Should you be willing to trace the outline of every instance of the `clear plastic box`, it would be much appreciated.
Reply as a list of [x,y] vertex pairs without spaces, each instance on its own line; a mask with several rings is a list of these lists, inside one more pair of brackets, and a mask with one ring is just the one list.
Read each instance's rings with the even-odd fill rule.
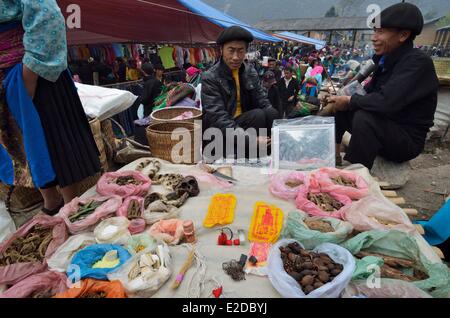
[[274,126],[272,130],[272,161],[274,169],[281,169],[307,171],[318,169],[324,167],[335,167],[336,163],[335,126],[335,121],[333,117],[326,117],[311,116],[303,118],[288,120],[278,120],[274,122]]

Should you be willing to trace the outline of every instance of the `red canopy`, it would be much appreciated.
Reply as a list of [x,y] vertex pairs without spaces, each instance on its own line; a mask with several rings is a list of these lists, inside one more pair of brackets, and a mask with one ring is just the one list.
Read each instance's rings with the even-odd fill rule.
[[[68,5],[77,4],[81,9],[81,29],[68,30],[68,45],[79,44],[86,44],[116,42],[191,43],[206,43],[215,41],[222,30],[221,27],[200,16],[189,14],[181,11],[190,11],[176,0],[57,0],[62,12],[67,17],[70,13],[66,13]],[[182,10],[178,11],[160,6],[165,6]]]

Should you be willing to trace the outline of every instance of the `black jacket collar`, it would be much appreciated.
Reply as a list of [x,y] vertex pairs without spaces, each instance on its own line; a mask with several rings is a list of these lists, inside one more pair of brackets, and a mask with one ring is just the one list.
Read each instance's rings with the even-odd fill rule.
[[[401,59],[404,54],[413,49],[413,43],[412,41],[408,41],[405,43],[393,52],[390,54],[385,56],[384,64],[384,68],[387,69],[392,69],[393,66]],[[375,55],[373,59],[375,63],[379,63],[382,57],[382,56]]]
[[[223,58],[221,58],[219,62],[219,67],[224,76],[229,80],[233,79],[233,77],[231,69],[227,66],[223,60]],[[244,62],[239,70],[239,74],[241,75],[245,72],[246,68],[246,66]]]

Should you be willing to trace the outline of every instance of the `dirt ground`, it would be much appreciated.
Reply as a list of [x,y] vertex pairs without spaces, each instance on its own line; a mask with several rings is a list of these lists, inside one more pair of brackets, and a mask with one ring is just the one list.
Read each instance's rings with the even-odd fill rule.
[[446,199],[450,194],[450,136],[447,136],[443,142],[440,138],[434,138],[428,141],[424,153],[411,162],[412,170],[410,181],[401,189],[396,192],[401,196],[404,197],[407,203],[406,207],[414,208],[418,210],[420,214],[417,219],[422,220],[428,220],[441,208]]

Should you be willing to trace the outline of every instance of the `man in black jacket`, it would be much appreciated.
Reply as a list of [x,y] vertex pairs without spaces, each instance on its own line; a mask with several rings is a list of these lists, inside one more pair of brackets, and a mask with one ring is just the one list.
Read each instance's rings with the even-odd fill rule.
[[408,3],[400,3],[388,8],[381,13],[380,26],[375,28],[375,32],[372,39],[376,55],[373,60],[379,65],[370,83],[366,87],[367,95],[342,96],[329,98],[336,112],[336,132],[337,152],[341,151],[340,146],[345,130],[353,134],[344,159],[352,163],[360,163],[371,169],[378,155],[390,161],[400,163],[414,159],[423,151],[427,134],[433,125],[436,108],[439,83],[435,71],[432,60],[421,51],[413,48],[413,41],[421,32],[424,24],[422,14],[416,6]]
[[153,66],[149,63],[147,63],[142,65],[142,70],[145,74],[144,79],[144,84],[143,93],[140,101],[144,106],[144,114],[147,118],[151,113],[153,109],[154,105],[154,100],[160,95],[162,88],[162,82],[155,78]]
[[280,79],[278,83],[278,87],[280,92],[283,110],[284,117],[287,117],[292,111],[296,105],[298,101],[298,94],[300,89],[300,85],[298,80],[293,77],[293,72],[292,68],[288,67],[284,71],[284,77]]
[[[240,141],[245,140],[246,157],[248,157],[250,146],[256,144],[265,148],[271,141],[267,136],[260,135],[260,129],[265,129],[270,133],[274,120],[279,117],[277,110],[272,107],[260,82],[258,74],[254,68],[243,63],[249,45],[253,40],[253,35],[248,31],[236,25],[223,31],[216,43],[222,47],[222,59],[208,71],[203,74],[202,83],[203,129],[214,128],[219,128],[225,138],[231,129]],[[251,127],[257,130],[257,136],[245,132]],[[226,153],[227,157],[233,154]],[[233,150],[235,155],[237,150]]]

